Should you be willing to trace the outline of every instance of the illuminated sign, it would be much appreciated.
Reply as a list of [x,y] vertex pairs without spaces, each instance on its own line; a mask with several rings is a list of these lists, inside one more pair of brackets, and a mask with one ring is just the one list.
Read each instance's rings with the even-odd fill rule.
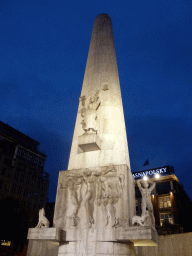
[[134,173],[133,174],[134,179],[143,178],[145,176],[151,176],[151,178],[156,174],[163,174],[163,175],[172,173],[174,172],[173,167],[167,166],[165,167],[164,167],[153,169],[148,170],[144,171],[142,171]]

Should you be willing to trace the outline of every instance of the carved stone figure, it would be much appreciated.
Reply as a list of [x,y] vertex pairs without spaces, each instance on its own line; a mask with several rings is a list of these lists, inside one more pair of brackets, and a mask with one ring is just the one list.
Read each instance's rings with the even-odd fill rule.
[[82,95],[79,99],[81,102],[83,107],[85,107],[85,103],[86,99],[85,94],[83,97]]
[[133,225],[137,224],[141,226],[149,226],[143,222],[145,222],[145,220],[149,217],[149,213],[150,212],[146,211],[146,214],[141,216],[133,216],[132,219],[132,223]]
[[[82,207],[85,207],[86,214],[88,217],[89,228],[94,222],[93,214],[94,210],[94,201],[96,197],[96,189],[97,177],[99,177],[105,175],[110,172],[116,172],[116,170],[113,166],[109,166],[111,167],[108,167],[104,170],[96,172],[92,171],[88,170],[90,169],[85,169],[85,171],[81,174],[76,173],[74,174],[68,174],[67,177],[73,177],[73,179],[74,179],[78,178],[83,179],[84,183],[86,186],[85,193],[81,203]],[[81,188],[82,190],[82,185]]]
[[96,121],[97,117],[97,110],[100,104],[99,97],[99,91],[97,91],[94,97],[90,97],[89,102],[87,108],[85,107],[85,103],[86,97],[84,96],[80,97],[80,100],[82,103],[81,115],[83,119],[81,123],[82,125],[82,127],[86,134],[87,133],[97,133]]
[[[67,189],[66,209],[65,216],[66,227],[77,226],[79,219],[79,217],[77,216],[80,205],[82,200],[81,201],[81,197],[78,192],[79,188],[79,185],[81,185],[83,179],[71,176],[68,175],[67,178],[68,178],[66,184],[64,188]],[[60,189],[63,189],[63,187],[61,183]]]
[[43,227],[48,228],[50,224],[48,220],[45,216],[45,212],[44,208],[43,208],[39,210],[39,220],[37,226],[34,228],[42,228]]
[[109,90],[109,88],[108,84],[104,84],[102,88],[103,91],[105,91]]
[[111,177],[106,177],[104,176],[100,178],[100,183],[98,191],[98,197],[97,195],[98,200],[98,204],[101,205],[103,213],[106,218],[105,225],[107,226],[110,222],[112,226],[113,227],[119,224],[119,219],[117,215],[116,214],[116,209],[114,205],[117,203],[121,195],[120,190],[123,189],[124,183],[124,177],[125,176],[121,175],[118,178],[117,176]]
[[155,226],[155,219],[153,213],[153,206],[151,200],[151,193],[153,189],[154,189],[156,184],[152,181],[148,181],[144,180],[143,181],[139,180],[137,180],[137,184],[142,196],[142,201],[141,205],[142,211],[142,216],[145,216],[147,213],[147,208],[149,212],[149,216],[151,220],[153,226],[154,224]]
[[85,94],[83,97],[82,95],[79,99],[79,100],[82,104],[81,114],[82,118],[82,122],[81,122],[83,130],[86,126],[84,118],[86,110],[85,103],[86,99]]

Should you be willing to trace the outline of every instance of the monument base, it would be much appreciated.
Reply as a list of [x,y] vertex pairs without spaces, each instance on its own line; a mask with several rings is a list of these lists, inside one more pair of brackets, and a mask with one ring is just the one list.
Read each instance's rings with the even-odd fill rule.
[[134,226],[134,227],[121,228],[117,228],[116,231],[115,239],[118,241],[126,242],[130,242],[131,241],[134,245],[135,246],[158,246],[158,235],[156,229],[153,227],[149,227],[145,226],[145,227],[138,226]]
[[63,230],[59,228],[29,228],[28,233],[27,239],[31,240],[40,241],[48,241],[57,242],[66,241],[66,231]]
[[123,242],[114,241],[115,239],[115,228],[111,229],[70,229],[66,230],[67,239],[72,239],[72,241],[60,242],[58,254],[60,256],[94,256],[98,255],[103,256],[116,256],[120,255],[133,256],[135,255],[134,250],[134,244],[130,241],[125,243]]
[[128,228],[119,227],[117,228],[101,229],[78,229],[72,228],[64,230],[56,228],[33,228],[29,229],[28,236],[29,241],[38,241],[43,243],[52,241],[53,242],[59,242],[57,255],[62,256],[92,256],[101,255],[103,256],[108,255],[115,256],[120,255],[135,256],[134,246],[157,246],[158,238],[156,230],[152,227],[126,227]]

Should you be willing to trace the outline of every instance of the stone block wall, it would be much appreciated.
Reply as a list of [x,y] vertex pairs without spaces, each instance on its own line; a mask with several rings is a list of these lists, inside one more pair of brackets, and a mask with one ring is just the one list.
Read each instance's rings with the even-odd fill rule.
[[[159,236],[159,246],[151,247],[135,247],[135,256],[192,256],[192,232],[190,233],[175,234],[173,235]],[[57,243],[49,242],[45,242],[29,241],[27,256],[57,256],[58,254],[58,245]]]
[[188,233],[177,234],[171,235],[159,236],[159,246],[155,247],[135,247],[135,256],[192,256],[192,232]]
[[27,254],[27,256],[57,256],[58,254],[59,243],[50,242],[38,241],[29,240]]

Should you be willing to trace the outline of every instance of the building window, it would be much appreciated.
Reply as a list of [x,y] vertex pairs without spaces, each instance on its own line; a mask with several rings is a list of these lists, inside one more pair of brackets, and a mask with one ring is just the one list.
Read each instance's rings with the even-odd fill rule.
[[45,159],[41,157],[39,157],[39,161],[38,166],[40,169],[42,167],[43,169],[44,165]]
[[14,193],[16,189],[16,184],[12,184],[11,192],[12,191]]
[[170,213],[160,213],[160,224],[162,227],[163,223],[167,223],[174,224],[173,217],[174,216]]
[[7,178],[10,178],[12,173],[9,171],[7,176],[9,177]]
[[3,240],[1,240],[1,245],[6,246],[11,246],[11,241]]
[[18,173],[16,171],[14,178],[17,182],[18,179]]
[[21,194],[22,192],[22,187],[19,186],[18,190],[18,194]]
[[33,178],[31,185],[32,184],[33,187],[35,184],[35,179]]
[[159,203],[159,208],[170,208],[171,206],[171,200],[170,196],[166,196],[164,197],[159,197],[158,201]]
[[18,164],[17,162],[17,170],[22,171],[20,172],[25,172],[25,165],[24,165],[19,162]]
[[24,175],[22,173],[20,180],[20,182],[23,182],[24,180]]
[[170,181],[165,181],[167,182],[162,182],[156,183],[156,193],[160,194],[158,195],[164,194],[168,194],[170,191],[171,190]]
[[30,179],[31,178],[27,177],[26,184],[30,184]]
[[24,192],[24,196],[27,196],[28,192],[28,191],[25,187]]
[[45,189],[45,184],[43,182],[42,187],[43,192]]
[[33,196],[33,191],[30,191],[28,195],[29,198],[32,198]]

